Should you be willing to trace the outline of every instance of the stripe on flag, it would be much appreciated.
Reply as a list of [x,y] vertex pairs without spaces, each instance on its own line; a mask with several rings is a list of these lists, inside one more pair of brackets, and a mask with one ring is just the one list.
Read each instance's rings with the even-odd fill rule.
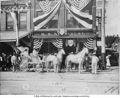
[[15,12],[10,12],[12,18],[16,27],[17,24],[17,17]]
[[61,2],[61,0],[59,1],[58,2],[49,13],[46,13],[33,19],[34,25],[34,29],[35,31],[39,29],[45,25],[47,22],[48,24],[48,20],[49,22],[54,16],[57,12],[60,6]]
[[42,40],[40,39],[34,39],[34,44],[33,42],[34,46],[33,48],[36,49],[41,48],[41,47],[43,43],[43,38]]
[[83,43],[86,48],[90,49],[94,49],[93,44],[94,44],[93,40],[94,42],[93,38],[87,38],[85,42]]
[[51,3],[51,1],[47,0],[45,1],[41,1],[39,2],[39,6],[40,6],[44,13],[48,13],[51,9],[50,5]]
[[[73,8],[75,7],[70,7],[67,3],[66,5],[65,3],[66,7],[72,16],[81,24],[85,27],[91,29],[92,27],[92,16],[88,14],[82,12],[78,12],[77,9]],[[76,13],[76,11],[77,11],[77,12]]]
[[70,2],[72,6],[76,8],[78,10],[82,10],[87,4],[88,6],[88,3],[92,0],[72,0],[68,1]]
[[63,46],[63,40],[61,39],[56,39],[52,41],[53,45],[54,45],[58,48],[62,48]]

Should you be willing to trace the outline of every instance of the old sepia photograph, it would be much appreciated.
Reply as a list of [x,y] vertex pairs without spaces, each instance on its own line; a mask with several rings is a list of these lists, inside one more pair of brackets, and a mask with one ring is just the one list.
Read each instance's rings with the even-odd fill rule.
[[34,97],[88,97],[91,95],[120,95],[120,0],[0,0],[0,97],[8,95],[31,95]]

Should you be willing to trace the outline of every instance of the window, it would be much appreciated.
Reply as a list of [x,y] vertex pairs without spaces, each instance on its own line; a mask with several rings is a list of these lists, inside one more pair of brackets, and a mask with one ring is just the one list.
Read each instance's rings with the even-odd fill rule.
[[79,27],[79,23],[75,20],[73,16],[71,16],[71,15],[67,10],[67,27],[70,28],[78,28]]
[[20,19],[19,22],[19,29],[27,29],[27,13],[25,12],[21,12],[19,18]]
[[12,30],[10,31],[14,30],[14,23],[12,18],[10,14],[8,12],[6,15],[6,30]]

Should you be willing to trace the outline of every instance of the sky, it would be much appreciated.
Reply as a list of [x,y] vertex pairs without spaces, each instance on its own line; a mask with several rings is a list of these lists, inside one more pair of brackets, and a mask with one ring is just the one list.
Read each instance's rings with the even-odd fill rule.
[[104,26],[106,26],[105,29],[106,30],[105,35],[119,35],[120,38],[120,0],[108,0],[109,2],[108,1],[108,6],[106,10],[106,17],[107,17],[106,21],[106,25]]

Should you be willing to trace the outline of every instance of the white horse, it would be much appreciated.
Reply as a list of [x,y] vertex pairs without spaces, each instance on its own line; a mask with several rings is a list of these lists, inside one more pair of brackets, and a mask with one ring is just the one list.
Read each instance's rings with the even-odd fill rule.
[[53,55],[48,55],[46,58],[46,59],[47,73],[49,70],[49,66],[50,62],[51,62],[54,68],[54,72],[58,72],[59,70],[60,65],[62,61],[63,54],[65,54],[65,52],[62,48],[57,54]]
[[43,66],[42,61],[40,58],[38,52],[40,51],[33,50],[32,54],[31,52],[30,54],[31,58],[31,62],[29,62],[29,66],[35,70],[33,71],[36,71],[41,72],[39,71],[43,70]]
[[62,62],[63,54],[64,56],[65,52],[62,48],[58,53],[53,60],[54,72],[57,72],[58,74],[60,67],[60,66]]
[[28,69],[28,63],[31,59],[30,55],[29,54],[29,48],[27,47],[21,47],[23,46],[17,48],[21,51],[20,57],[21,56],[20,70],[23,71],[27,71]]
[[83,64],[84,59],[86,54],[88,54],[88,52],[89,52],[87,48],[83,48],[83,50],[77,54],[71,54],[67,56],[65,61],[66,67],[66,71],[67,73],[70,69],[71,63],[79,64],[79,74],[81,71],[81,67]]

